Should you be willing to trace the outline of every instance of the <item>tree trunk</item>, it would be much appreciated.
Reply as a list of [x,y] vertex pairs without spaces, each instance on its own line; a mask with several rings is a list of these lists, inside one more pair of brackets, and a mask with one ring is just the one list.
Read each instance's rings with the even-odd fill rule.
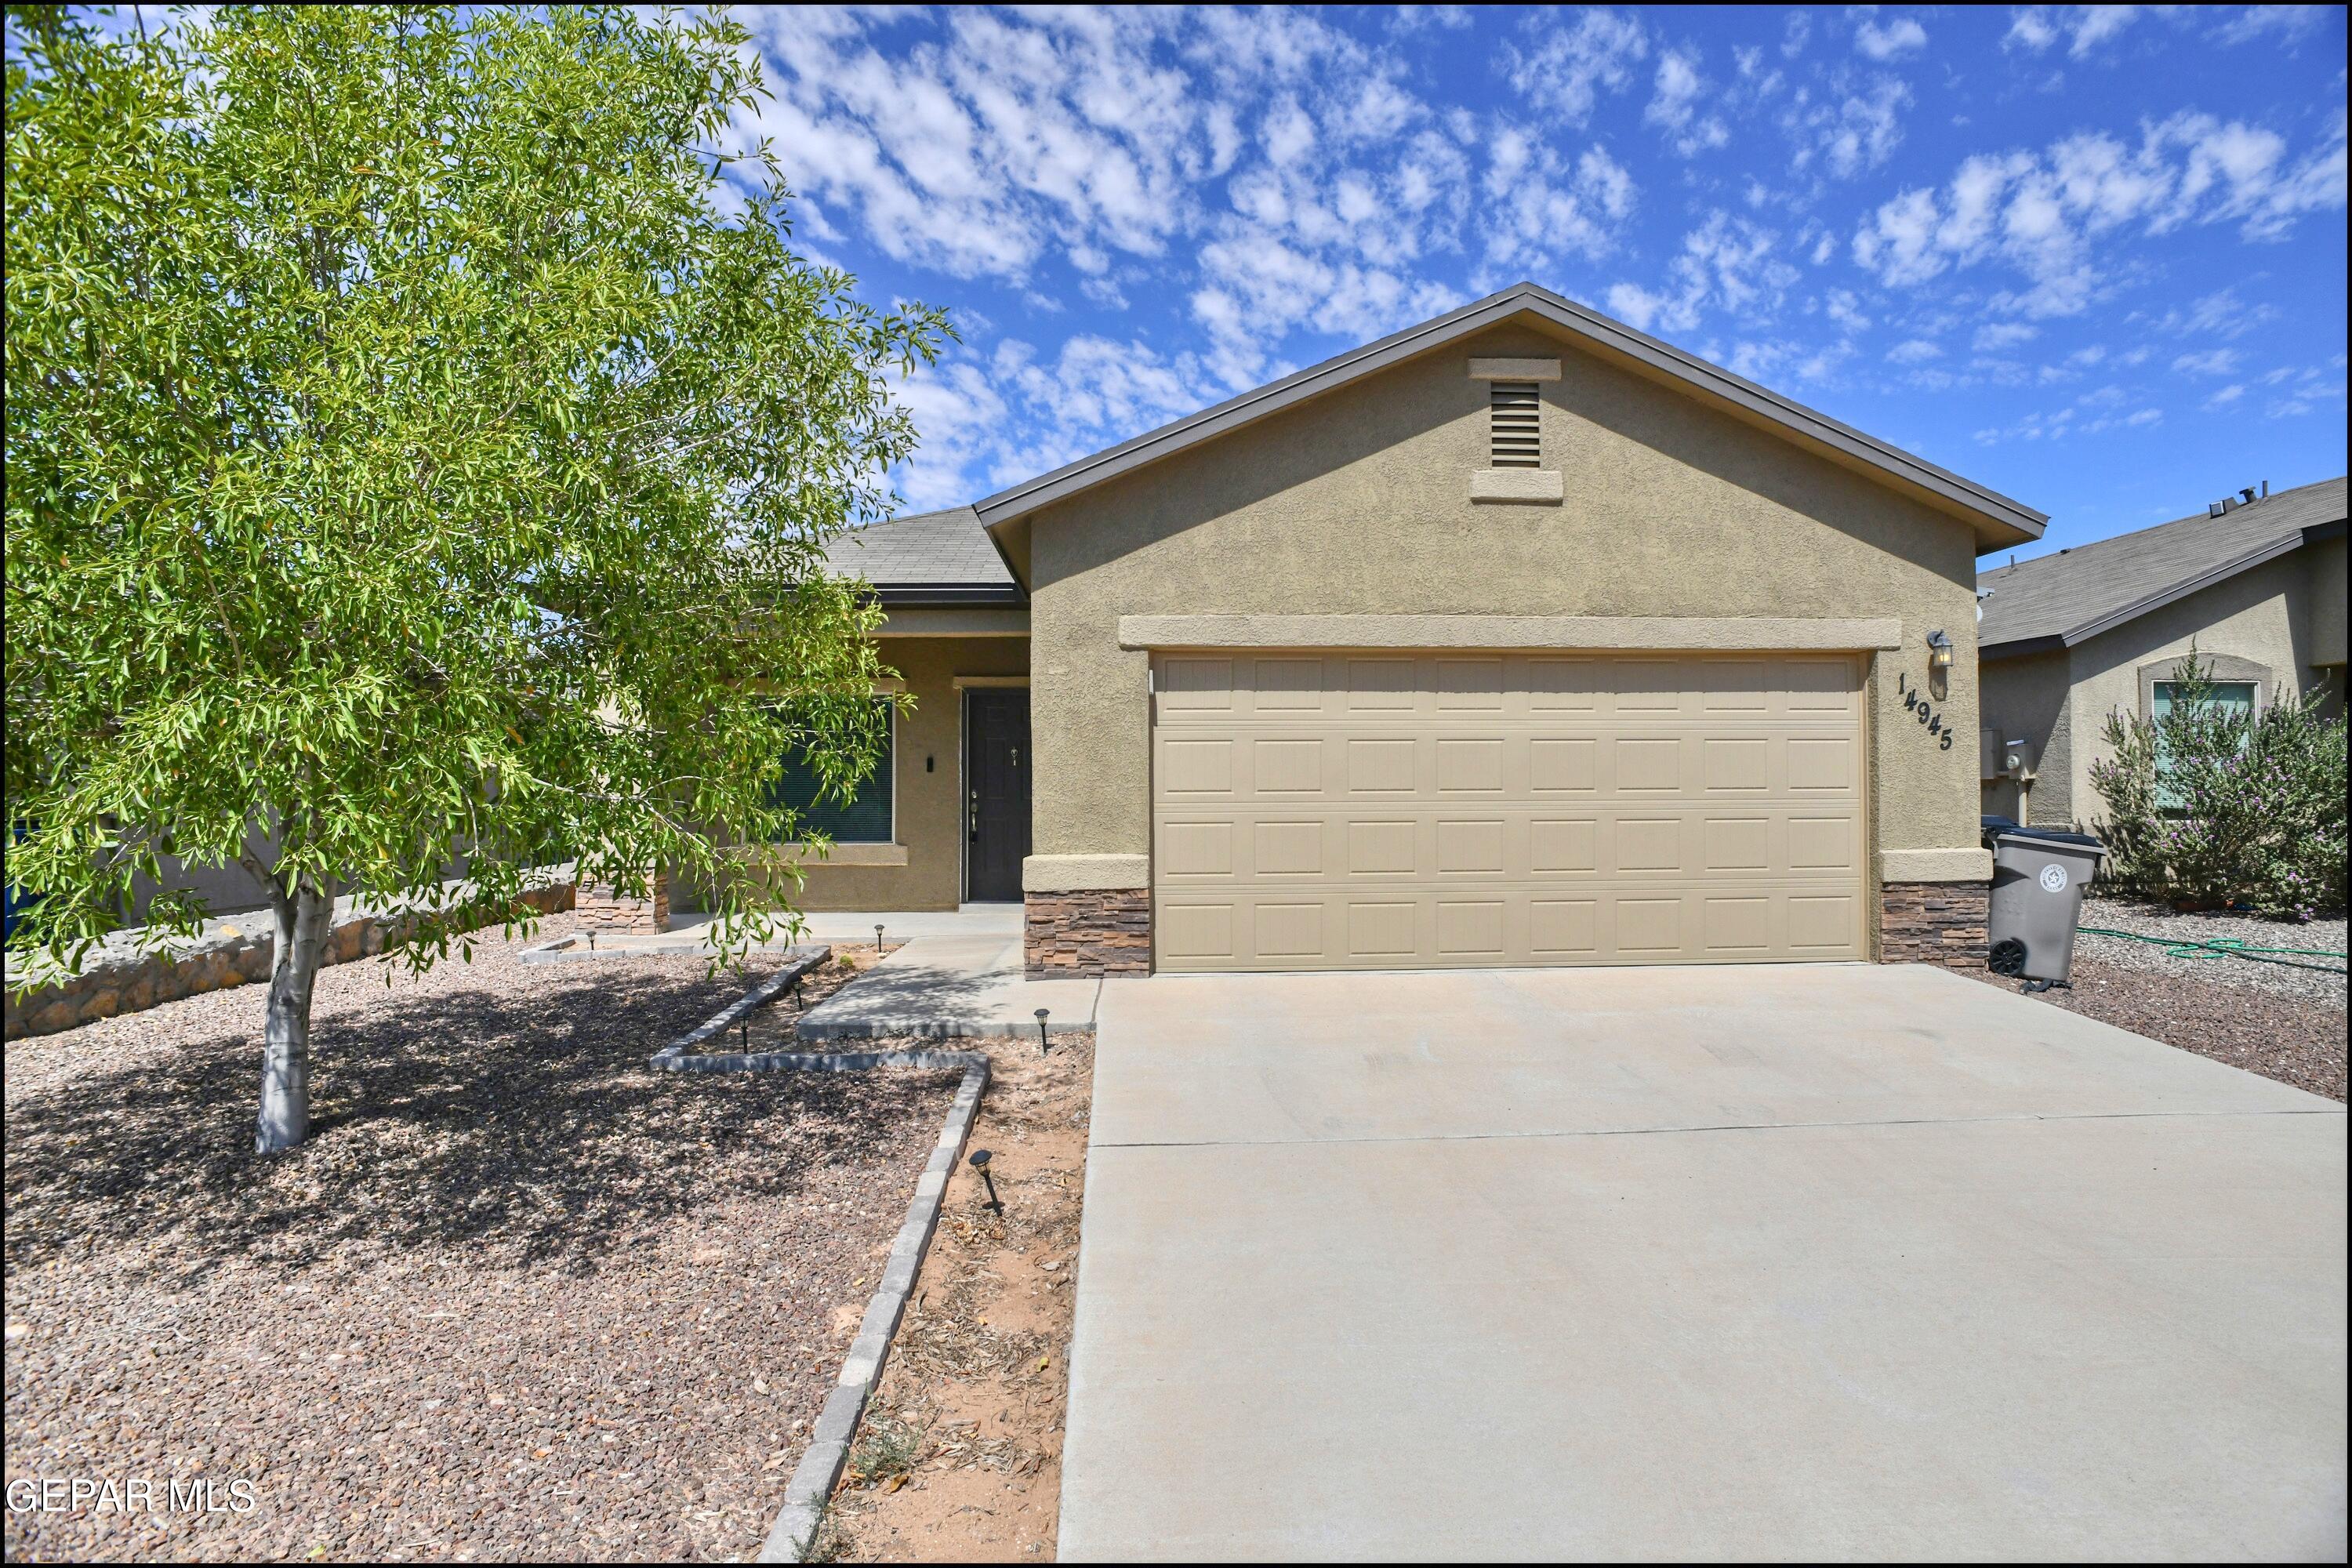
[[315,980],[324,954],[333,906],[332,895],[305,880],[299,882],[290,899],[281,897],[275,904],[275,947],[267,1004],[264,1063],[256,1151],[266,1154],[289,1150],[303,1142],[309,1129],[310,1023]]

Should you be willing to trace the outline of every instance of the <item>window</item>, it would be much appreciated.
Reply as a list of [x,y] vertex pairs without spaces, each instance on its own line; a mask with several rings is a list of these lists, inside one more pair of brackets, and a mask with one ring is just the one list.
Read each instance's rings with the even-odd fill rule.
[[[2209,707],[2221,713],[2253,715],[2256,702],[2256,683],[2251,682],[2221,681],[2209,683]],[[2168,763],[2159,732],[2157,762],[2158,776],[2157,793],[2159,810],[2178,812],[2186,805],[2167,781]],[[2178,683],[2159,680],[2152,684],[2150,699],[2150,718],[2159,722],[2171,712]]]
[[885,710],[886,740],[874,769],[858,786],[856,798],[846,803],[823,790],[821,779],[802,759],[788,757],[772,796],[773,803],[793,809],[804,828],[820,830],[840,844],[894,842],[895,707],[886,699],[876,700]]
[[1539,426],[1540,411],[1538,386],[1535,382],[1490,381],[1491,462],[1495,468],[1540,468]]

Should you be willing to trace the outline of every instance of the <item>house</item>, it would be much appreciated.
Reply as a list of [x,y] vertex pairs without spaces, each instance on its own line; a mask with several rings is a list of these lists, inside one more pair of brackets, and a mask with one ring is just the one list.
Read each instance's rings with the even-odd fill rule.
[[1983,811],[2048,826],[2089,826],[2104,810],[2091,781],[2091,765],[2110,754],[2102,734],[2109,713],[2153,715],[2192,646],[2227,699],[2262,710],[2282,691],[2312,691],[2340,713],[2345,689],[2347,584],[2345,477],[2272,493],[2251,489],[2195,515],[1984,573],[1979,641],[1986,732],[1980,752]]
[[1061,973],[1896,958],[1980,948],[1990,861],[1979,840],[1975,600],[1977,558],[2039,537],[2042,514],[1529,283],[1332,359],[976,503],[867,528],[834,546],[833,565],[871,581],[887,613],[883,653],[916,702],[894,736],[886,807],[833,823],[837,847],[807,872],[811,908],[947,909],[964,900],[1022,900],[1031,971]]

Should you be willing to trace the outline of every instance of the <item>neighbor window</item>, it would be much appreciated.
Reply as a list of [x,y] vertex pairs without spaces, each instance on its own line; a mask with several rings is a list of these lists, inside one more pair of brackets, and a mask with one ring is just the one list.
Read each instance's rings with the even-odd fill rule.
[[895,761],[895,706],[887,699],[876,700],[884,711],[885,741],[873,770],[857,787],[855,798],[845,803],[835,795],[824,791],[819,776],[803,759],[788,756],[772,795],[772,801],[794,811],[803,831],[822,831],[838,844],[893,842]]
[[[2208,706],[2222,713],[2252,715],[2256,703],[2256,684],[2252,682],[2224,682],[2208,683]],[[2168,764],[2160,733],[2157,759],[2158,783],[2158,806],[2164,811],[2180,811],[2186,804],[2168,781]],[[2158,681],[2153,683],[2150,698],[2151,718],[2159,722],[2172,711],[2176,694],[2180,683]]]

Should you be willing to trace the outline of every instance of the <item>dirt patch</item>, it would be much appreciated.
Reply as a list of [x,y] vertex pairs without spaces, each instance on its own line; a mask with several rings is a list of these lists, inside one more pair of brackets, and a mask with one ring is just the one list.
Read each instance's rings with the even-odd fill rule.
[[[2240,961],[2173,961],[2175,968],[2159,970],[2087,955],[2079,947],[2072,970],[2072,987],[2035,994],[2044,1002],[2339,1101],[2347,1100],[2347,1012],[2346,1006],[2245,983]],[[1974,968],[1955,971],[2015,991],[2018,984]]]
[[[27,1042],[6,1052],[5,1476],[215,1482],[249,1481],[256,1506],[243,1512],[8,1511],[5,1552],[15,1559],[696,1559],[756,1552],[856,1327],[952,1094],[956,1073],[677,1075],[647,1068],[646,1055],[741,994],[748,980],[686,957],[523,966],[518,942],[494,939],[418,980],[363,962],[326,970],[319,981],[313,1139],[274,1161],[249,1153],[262,1003],[257,987],[219,992]],[[837,966],[805,987],[810,1004],[849,973]]]
[[988,1149],[1003,1214],[988,1209],[986,1189],[966,1160],[945,1195],[940,1224],[817,1542],[819,1555],[847,1561],[1045,1561],[1055,1557],[1068,1348],[1074,1302],[1093,1062],[1092,1040],[1059,1038],[1042,1058],[1035,1042],[955,1042],[990,1051],[995,1074],[980,1107],[970,1147]]

